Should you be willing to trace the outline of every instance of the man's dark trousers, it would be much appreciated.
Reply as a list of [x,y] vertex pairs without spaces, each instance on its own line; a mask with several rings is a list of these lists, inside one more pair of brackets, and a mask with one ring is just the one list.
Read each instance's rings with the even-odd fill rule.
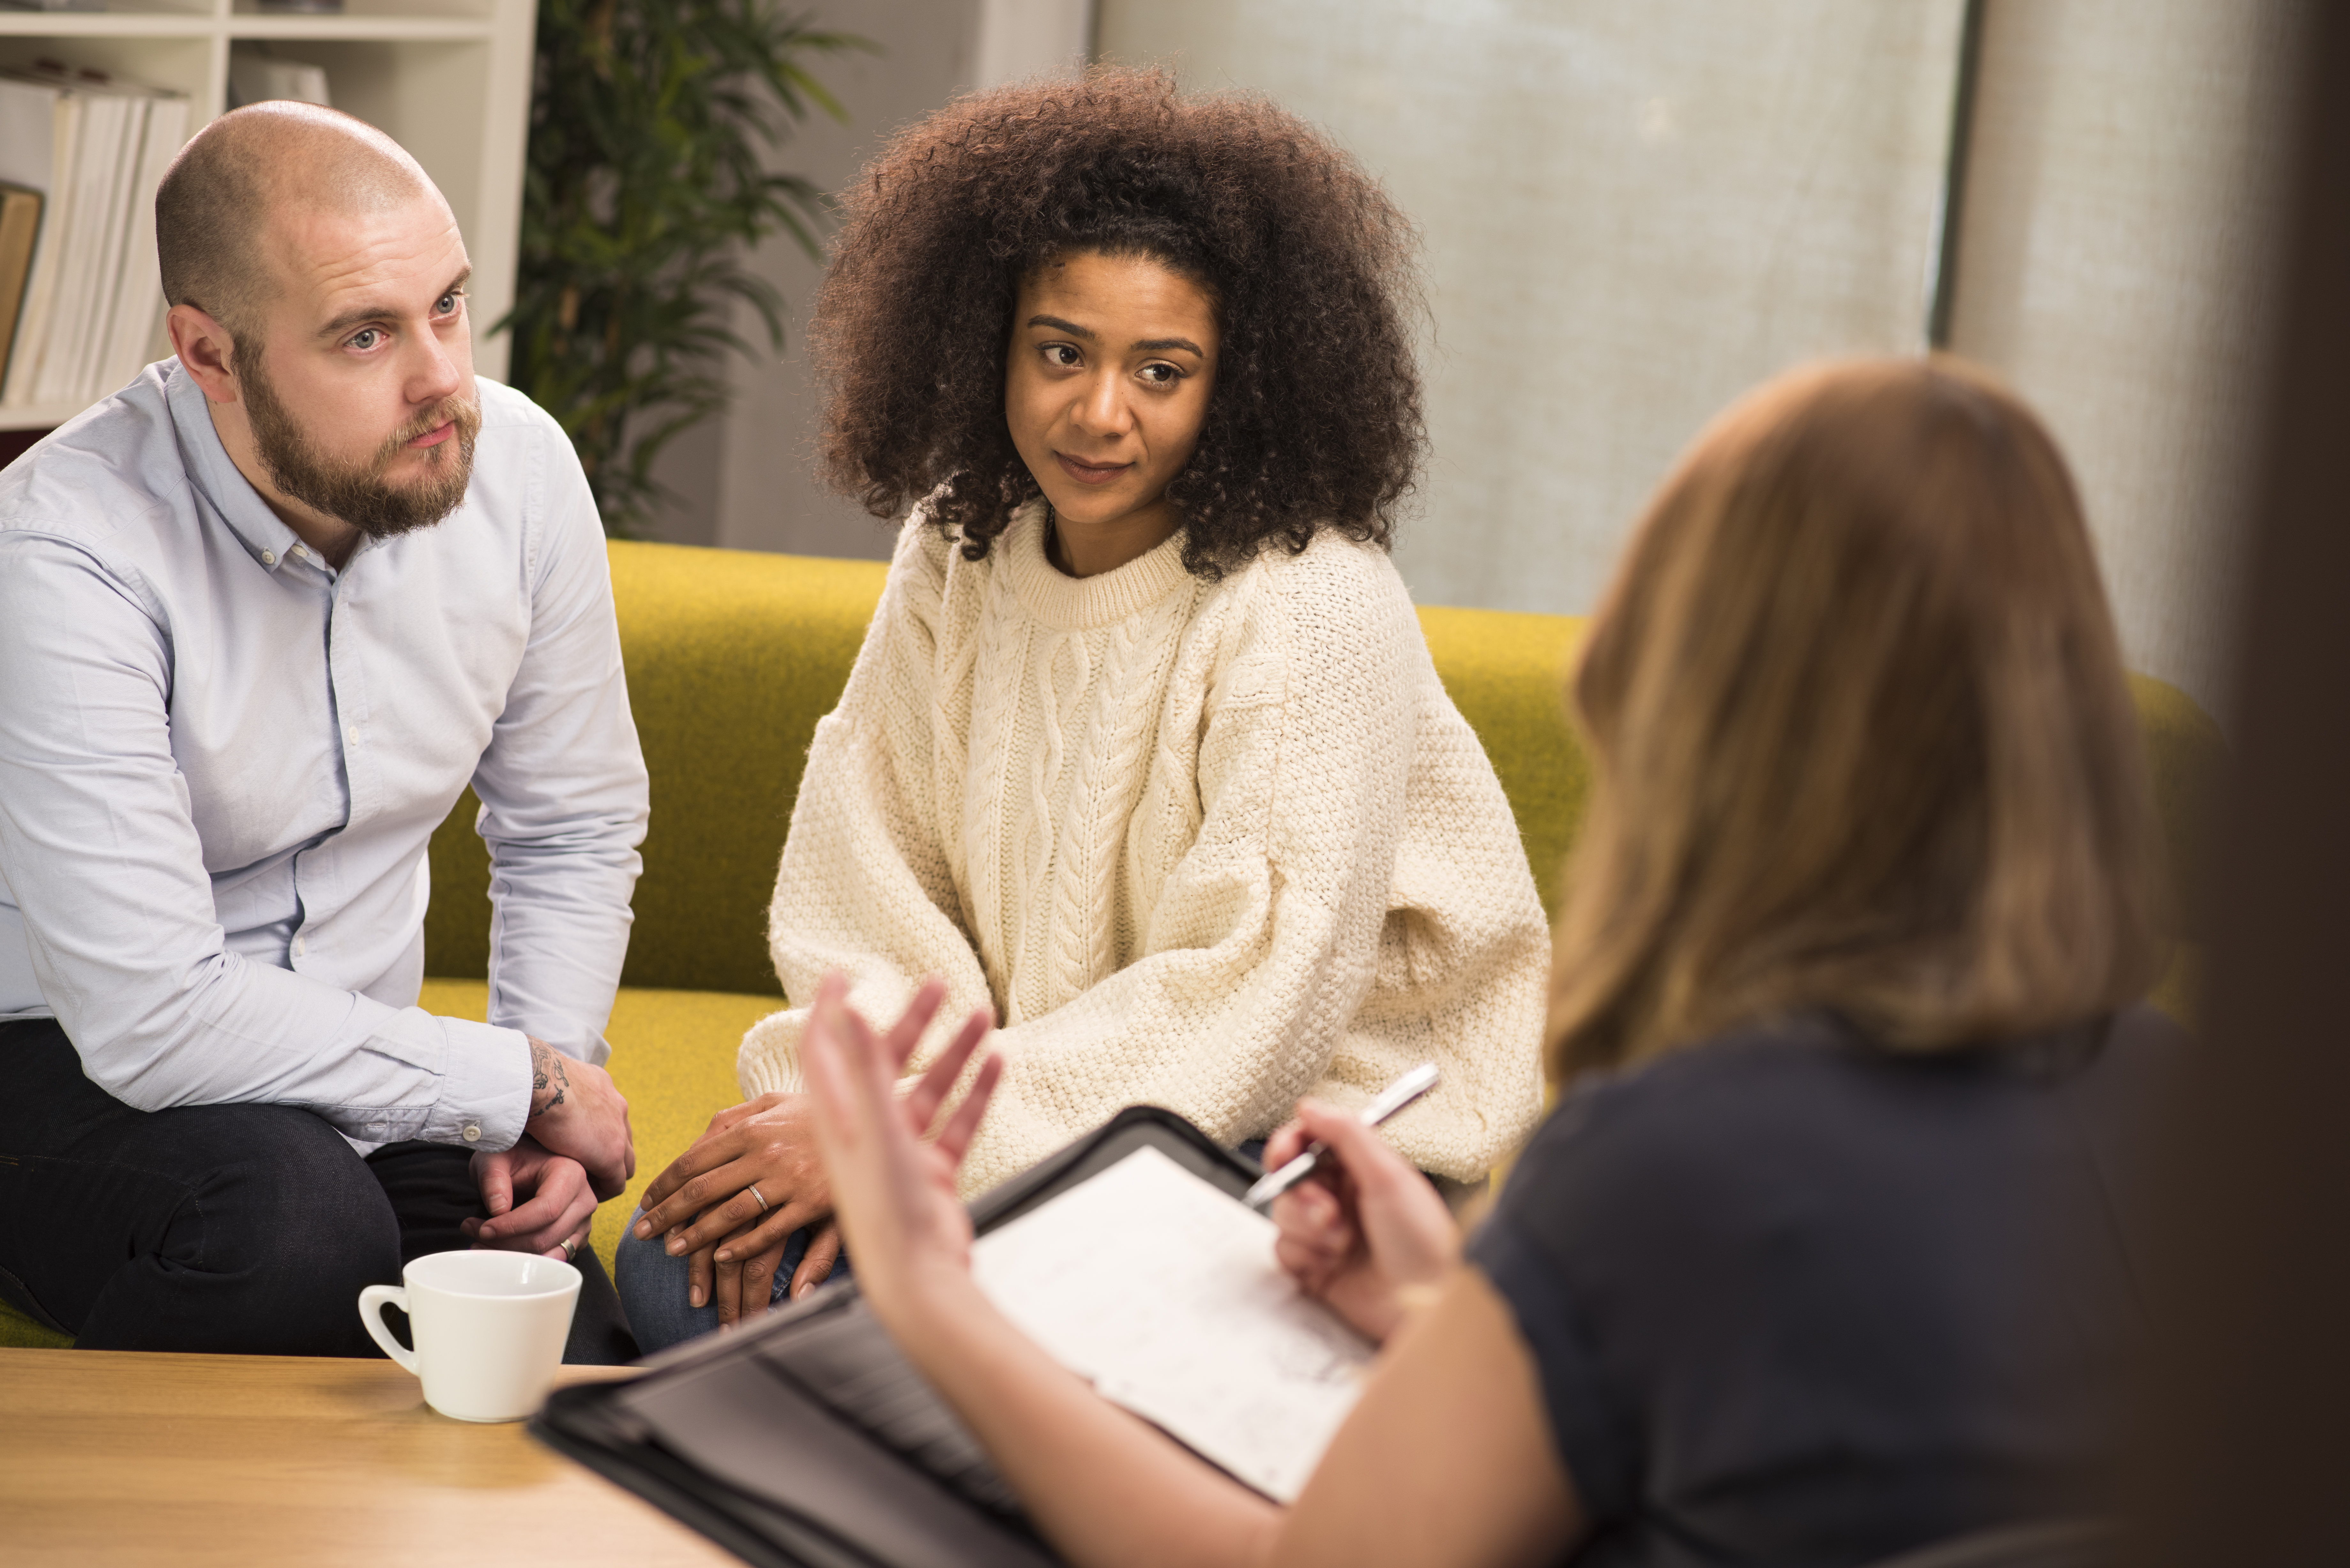
[[[461,1221],[486,1216],[463,1149],[415,1142],[389,1145],[363,1160],[323,1118],[288,1105],[219,1105],[141,1113],[89,1083],[70,1041],[52,1019],[0,1023],[0,1296],[88,1348],[351,1356],[380,1355],[359,1324],[358,1294],[369,1283],[399,1283],[403,1263],[419,1255],[470,1248]],[[584,1247],[576,1261],[584,1279],[565,1356],[569,1363],[619,1363],[636,1355],[616,1293],[594,1253]]]

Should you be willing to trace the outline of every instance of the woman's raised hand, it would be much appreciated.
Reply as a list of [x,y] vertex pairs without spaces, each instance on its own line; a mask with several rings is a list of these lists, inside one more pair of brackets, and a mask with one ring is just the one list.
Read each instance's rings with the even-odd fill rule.
[[1415,1292],[1435,1285],[1459,1262],[1461,1237],[1444,1202],[1425,1178],[1352,1114],[1309,1099],[1299,1103],[1295,1118],[1268,1138],[1264,1164],[1275,1170],[1317,1139],[1328,1147],[1314,1175],[1276,1199],[1271,1214],[1277,1225],[1276,1258],[1307,1293],[1320,1298],[1367,1336],[1382,1344],[1400,1322]]
[[836,971],[822,981],[799,1049],[835,1204],[857,1271],[860,1292],[888,1324],[917,1303],[925,1280],[937,1270],[968,1272],[971,1231],[967,1213],[956,1194],[954,1177],[1002,1072],[1002,1057],[992,1054],[982,1064],[970,1092],[929,1140],[924,1141],[949,1092],[993,1023],[985,1010],[975,1011],[908,1093],[896,1093],[897,1080],[945,995],[943,983],[927,980],[898,1021],[879,1035],[847,1002],[847,981]]

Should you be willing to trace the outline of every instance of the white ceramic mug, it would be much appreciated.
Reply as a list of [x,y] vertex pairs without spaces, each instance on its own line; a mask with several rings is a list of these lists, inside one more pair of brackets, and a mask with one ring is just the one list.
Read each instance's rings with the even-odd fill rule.
[[[432,1408],[457,1419],[484,1423],[527,1417],[544,1402],[559,1367],[581,1282],[580,1272],[569,1262],[526,1253],[480,1249],[424,1255],[405,1265],[402,1286],[369,1285],[359,1295],[359,1307],[366,1330],[389,1356],[422,1380],[424,1399]],[[381,1318],[385,1303],[400,1306],[409,1315],[414,1351],[400,1346]]]

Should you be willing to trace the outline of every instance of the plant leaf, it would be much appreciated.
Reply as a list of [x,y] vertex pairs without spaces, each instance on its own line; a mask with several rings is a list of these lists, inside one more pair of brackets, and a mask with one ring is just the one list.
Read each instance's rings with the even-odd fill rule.
[[650,476],[653,464],[670,441],[727,407],[732,392],[719,368],[727,353],[762,357],[737,327],[738,306],[757,316],[772,353],[784,348],[785,302],[771,282],[744,265],[758,245],[781,234],[816,259],[831,211],[827,197],[804,176],[771,171],[764,159],[815,111],[845,122],[847,110],[809,68],[820,57],[881,51],[872,41],[785,12],[776,0],[540,0],[515,306],[492,330],[512,333],[512,383],[552,412],[572,440],[609,534],[641,533],[675,497]]

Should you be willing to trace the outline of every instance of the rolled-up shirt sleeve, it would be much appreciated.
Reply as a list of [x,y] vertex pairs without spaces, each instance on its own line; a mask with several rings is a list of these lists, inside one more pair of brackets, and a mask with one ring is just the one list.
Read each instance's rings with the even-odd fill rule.
[[489,1019],[522,1030],[577,1058],[601,1065],[610,1054],[601,1031],[614,1001],[631,923],[630,901],[649,815],[648,779],[629,702],[603,531],[585,481],[575,464],[558,469],[533,569],[531,629],[520,667],[473,782],[483,806],[476,826],[491,850],[493,909]]
[[522,1032],[400,1008],[229,951],[170,731],[172,651],[137,583],[112,575],[69,541],[18,535],[0,548],[0,860],[38,986],[99,1087],[140,1110],[213,1103],[265,1102],[303,1106],[357,1140],[380,1142],[411,1138],[502,1149],[520,1137],[529,1105],[529,1053]]

